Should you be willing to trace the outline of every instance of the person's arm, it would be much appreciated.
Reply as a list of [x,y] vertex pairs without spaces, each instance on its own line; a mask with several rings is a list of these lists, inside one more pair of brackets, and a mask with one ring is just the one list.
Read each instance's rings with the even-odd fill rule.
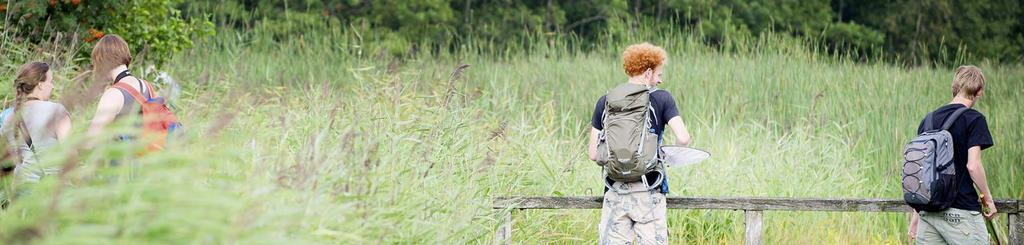
[[671,118],[668,122],[669,128],[670,126],[673,132],[676,137],[676,145],[684,146],[688,146],[691,142],[690,135],[685,125],[682,120],[680,116],[676,116]]
[[588,150],[589,157],[591,161],[596,161],[597,159],[597,147],[600,130],[597,129],[592,127],[590,131],[590,139],[589,143]]
[[987,206],[988,210],[984,215],[986,219],[990,219],[994,218],[997,211],[994,204],[994,200],[990,192],[985,171],[981,161],[981,146],[974,146],[968,149],[968,157],[967,168],[971,178],[983,196],[982,198],[983,204]]
[[918,213],[914,211],[911,211],[910,220],[908,230],[908,235],[910,240],[912,241],[916,238],[918,225],[919,223],[920,217]]
[[590,138],[588,146],[588,156],[591,161],[596,161],[598,156],[597,151],[597,147],[600,133],[603,127],[603,116],[605,105],[605,97],[601,96],[595,105],[591,119],[591,123]]
[[72,124],[70,116],[66,111],[59,116],[55,126],[54,131],[58,140],[62,140],[67,138],[70,133]]
[[108,89],[101,97],[97,107],[96,112],[93,118],[90,126],[87,132],[87,136],[91,138],[95,137],[102,133],[103,129],[111,123],[115,118],[117,114],[122,108],[124,101],[123,96],[119,90],[115,89]]

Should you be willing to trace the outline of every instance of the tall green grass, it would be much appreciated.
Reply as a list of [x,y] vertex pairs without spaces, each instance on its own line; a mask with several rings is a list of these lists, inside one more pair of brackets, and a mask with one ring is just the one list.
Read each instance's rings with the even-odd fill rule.
[[[899,151],[925,113],[949,101],[950,69],[896,67],[878,63],[859,63],[807,49],[800,40],[773,36],[734,41],[718,47],[705,46],[698,38],[682,33],[650,33],[609,39],[591,52],[566,44],[572,40],[547,40],[539,36],[530,46],[497,48],[485,42],[397,59],[388,58],[371,34],[351,31],[313,32],[279,42],[257,30],[247,32],[224,31],[175,58],[165,69],[186,85],[185,95],[175,103],[189,131],[182,144],[167,152],[148,156],[116,168],[103,167],[106,158],[127,156],[131,145],[107,144],[82,153],[83,164],[64,180],[54,177],[33,186],[0,215],[0,241],[47,243],[197,243],[204,244],[357,243],[490,243],[501,213],[489,209],[492,197],[514,195],[601,195],[600,170],[585,157],[589,120],[597,97],[624,79],[619,53],[626,44],[646,40],[665,46],[671,52],[662,88],[673,94],[697,147],[709,150],[714,157],[698,165],[669,170],[671,196],[748,196],[777,197],[899,198]],[[987,117],[997,146],[983,152],[989,180],[996,198],[1023,198],[1021,113],[1024,73],[1020,67],[979,64],[990,80],[978,107]],[[768,243],[899,243],[905,236],[906,214],[769,212],[765,216]],[[590,243],[595,240],[599,210],[518,211],[514,228],[516,243]],[[726,211],[669,210],[669,225],[672,243],[738,243],[742,241],[742,213]],[[87,106],[74,111],[76,133],[83,131],[93,111]],[[470,64],[458,77],[451,74],[459,64]],[[63,157],[55,157],[44,164],[61,164]],[[53,195],[56,186],[64,186],[59,195]]]

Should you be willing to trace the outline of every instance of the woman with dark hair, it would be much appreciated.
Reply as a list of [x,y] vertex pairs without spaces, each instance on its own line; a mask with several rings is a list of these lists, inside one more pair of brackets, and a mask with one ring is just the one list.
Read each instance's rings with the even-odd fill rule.
[[63,105],[49,101],[54,88],[53,77],[49,64],[42,62],[31,62],[20,67],[14,81],[14,89],[17,96],[13,107],[4,110],[0,117],[3,123],[2,130],[7,139],[9,155],[13,155],[17,166],[13,171],[25,181],[34,182],[44,175],[51,174],[56,170],[37,166],[39,156],[49,148],[55,145],[61,140],[67,137],[71,129],[70,115]]

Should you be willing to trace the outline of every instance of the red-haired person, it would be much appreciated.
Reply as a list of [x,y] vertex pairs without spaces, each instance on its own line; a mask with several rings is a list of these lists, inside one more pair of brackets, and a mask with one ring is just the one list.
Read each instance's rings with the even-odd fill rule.
[[[653,183],[646,181],[623,183],[605,177],[605,192],[599,231],[599,244],[668,244],[668,233],[666,217],[666,195],[669,191],[668,184],[663,171],[652,171],[645,174],[645,180],[660,180]],[[673,96],[665,90],[658,90],[657,86],[662,83],[662,76],[667,57],[665,50],[660,47],[645,43],[629,45],[623,53],[623,65],[628,83],[646,86],[649,92],[649,100],[652,108],[649,117],[654,119],[650,126],[657,135],[659,145],[667,124],[671,128],[676,140],[675,144],[684,146],[690,144],[690,136],[680,116]],[[592,126],[588,152],[591,160],[598,160],[598,143],[603,127],[603,119],[607,98],[603,95],[596,103],[592,119]]]

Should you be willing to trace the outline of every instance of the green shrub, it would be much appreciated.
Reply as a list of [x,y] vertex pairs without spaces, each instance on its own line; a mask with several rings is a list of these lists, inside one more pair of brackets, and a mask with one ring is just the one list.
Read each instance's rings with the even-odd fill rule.
[[94,41],[109,33],[115,33],[125,38],[139,58],[144,58],[143,62],[161,64],[175,53],[191,47],[194,39],[208,36],[213,33],[214,27],[212,23],[204,18],[184,19],[176,6],[182,2],[178,0],[133,0],[129,1],[103,0],[84,1],[78,0],[24,0],[4,4],[1,9],[4,14],[12,17],[5,27],[10,29],[14,42],[27,42],[33,44],[56,42],[73,45],[80,44],[82,48],[78,55],[82,57],[88,56]]
[[855,23],[839,23],[830,26],[824,30],[822,37],[825,39],[830,49],[834,51],[841,50],[848,50],[853,52],[867,50],[884,45],[885,37],[883,33]]

